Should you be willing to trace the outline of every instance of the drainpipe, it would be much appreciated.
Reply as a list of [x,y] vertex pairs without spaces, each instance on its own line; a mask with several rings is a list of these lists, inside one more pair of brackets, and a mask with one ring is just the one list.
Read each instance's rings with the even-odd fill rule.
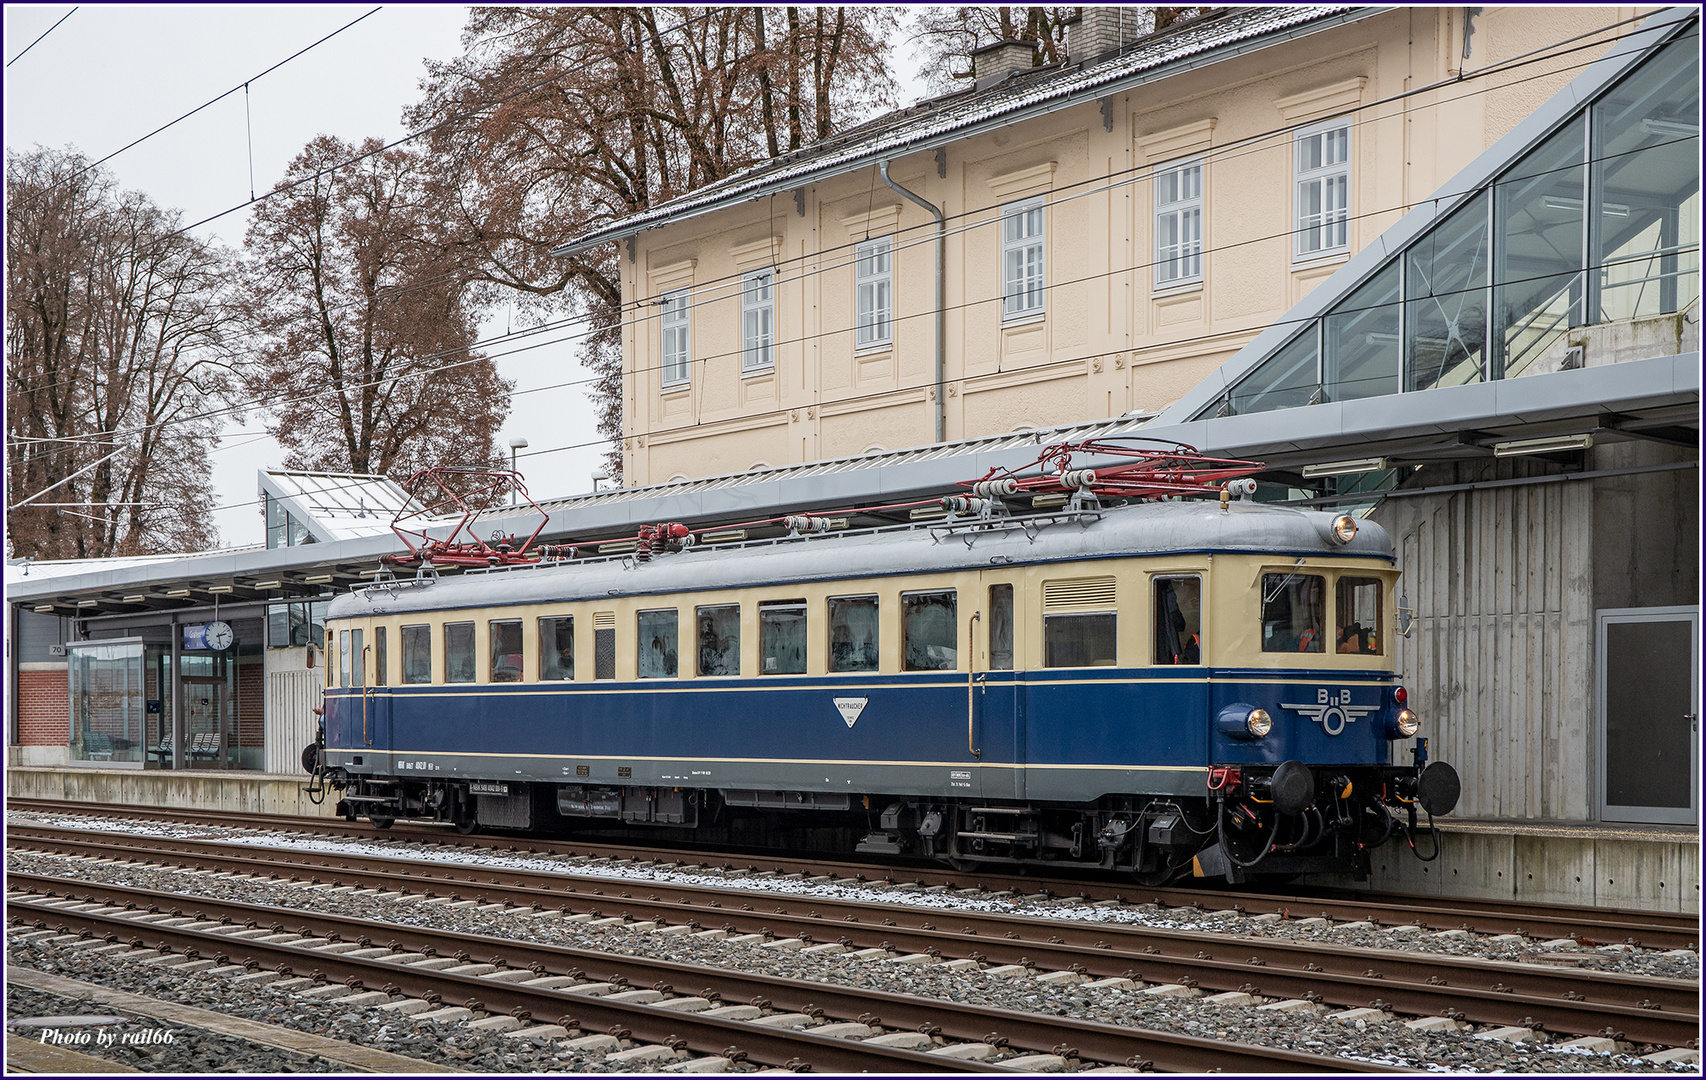
[[936,223],[936,248],[935,271],[936,296],[935,309],[935,350],[934,373],[936,404],[934,419],[934,441],[939,444],[945,440],[944,356],[945,256],[945,219],[941,211],[934,205],[893,181],[888,174],[889,161],[879,161],[879,171],[884,184],[904,197],[929,211]]

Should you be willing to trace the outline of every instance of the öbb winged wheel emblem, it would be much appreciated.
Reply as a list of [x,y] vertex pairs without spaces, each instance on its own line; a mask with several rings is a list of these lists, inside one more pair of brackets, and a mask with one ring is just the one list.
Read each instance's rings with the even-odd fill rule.
[[1351,691],[1347,687],[1335,694],[1325,688],[1319,688],[1316,703],[1281,703],[1282,707],[1293,710],[1321,725],[1324,732],[1330,736],[1336,736],[1342,732],[1347,724],[1362,718],[1379,709],[1378,705],[1351,705]]

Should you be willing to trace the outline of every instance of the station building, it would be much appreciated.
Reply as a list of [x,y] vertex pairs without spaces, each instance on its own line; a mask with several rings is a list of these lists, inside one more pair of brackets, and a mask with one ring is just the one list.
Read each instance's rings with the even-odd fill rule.
[[[1011,43],[979,54],[975,87],[883,118],[564,244],[562,254],[619,242],[630,303],[624,330],[624,488],[546,501],[546,540],[622,544],[640,524],[677,519],[702,528],[795,511],[893,504],[1031,460],[1046,443],[1139,435],[1265,462],[1260,499],[1340,508],[1378,520],[1394,538],[1404,583],[1397,659],[1439,757],[1457,766],[1466,788],[1439,860],[1377,859],[1376,886],[1410,891],[1699,910],[1699,15],[1693,8],[1239,8],[1128,42],[1115,9],[1085,8],[1065,65],[1038,69]],[[313,735],[318,609],[330,593],[370,580],[400,543],[387,527],[404,494],[381,479],[263,472],[268,543],[251,549],[97,563],[7,565],[9,792],[297,809],[296,756]],[[493,510],[478,528],[528,534],[539,521]],[[235,645],[212,650],[203,628],[216,617],[235,631]]]

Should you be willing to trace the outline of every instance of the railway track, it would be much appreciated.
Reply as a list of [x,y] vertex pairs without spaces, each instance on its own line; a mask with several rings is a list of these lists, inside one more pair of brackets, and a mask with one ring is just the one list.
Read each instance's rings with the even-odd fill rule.
[[543,909],[583,919],[617,919],[694,933],[707,928],[811,945],[826,944],[1077,973],[1086,977],[1198,988],[1202,991],[1317,1001],[1348,1008],[1374,1007],[1416,1014],[1456,1016],[1479,1023],[1532,1026],[1567,1035],[1595,1035],[1610,1029],[1635,1042],[1683,1046],[1699,1035],[1698,983],[1402,950],[1405,934],[1394,934],[1391,949],[1351,948],[1106,922],[1083,922],[705,886],[571,876],[562,872],[510,869],[298,850],[256,849],[234,854],[228,842],[12,826],[9,841],[16,847],[92,859],[143,860],[167,866],[248,875],[312,886],[382,890],[402,900]]
[[[1391,1066],[1084,1021],[656,960],[309,912],[48,877],[16,874],[7,901],[8,920],[93,940],[198,962],[203,956],[228,969],[242,965],[321,986],[343,984],[354,994],[383,986],[382,993],[528,1021],[539,1017],[561,1032],[618,1032],[648,1043],[772,1065],[840,1072],[1007,1072],[1011,1069],[984,1061],[873,1043],[882,1026],[939,1035],[970,1045],[1002,1046],[1165,1071],[1330,1072],[1391,1072]],[[754,1023],[770,1007],[784,1018],[830,1017],[866,1031],[866,1039],[851,1039],[788,1026]],[[192,916],[169,915],[181,903],[194,908]],[[753,1001],[751,1006],[721,1006],[730,1000]]]
[[1496,902],[1431,896],[1382,895],[1378,898],[1320,890],[1256,893],[1207,888],[1152,887],[1080,877],[1058,879],[982,872],[960,873],[933,866],[898,866],[891,863],[828,860],[742,852],[485,835],[462,836],[445,826],[401,823],[383,833],[366,824],[328,818],[206,812],[160,808],[136,808],[42,799],[9,799],[9,809],[83,815],[361,837],[376,842],[413,839],[515,855],[554,855],[703,864],[715,868],[833,876],[851,881],[911,882],[923,887],[980,885],[994,892],[1041,893],[1095,902],[1111,900],[1179,908],[1231,910],[1250,915],[1310,916],[1389,927],[1413,925],[1432,930],[1462,929],[1481,934],[1521,934],[1542,938],[1576,938],[1586,945],[1620,943],[1655,949],[1695,948],[1702,935],[1698,916],[1501,901]]

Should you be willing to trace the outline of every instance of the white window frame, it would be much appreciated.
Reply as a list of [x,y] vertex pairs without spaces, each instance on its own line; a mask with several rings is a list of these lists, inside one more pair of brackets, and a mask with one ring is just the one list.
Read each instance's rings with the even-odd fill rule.
[[[1154,202],[1155,256],[1155,288],[1160,290],[1201,283],[1203,279],[1204,231],[1204,197],[1205,159],[1198,157],[1156,168],[1152,181]],[[1164,184],[1171,179],[1180,197],[1164,200]],[[1171,246],[1163,242],[1167,236],[1177,237],[1179,241]]]
[[775,268],[765,268],[743,274],[741,278],[742,316],[742,374],[773,370],[775,362]]
[[691,368],[691,325],[689,292],[684,289],[666,293],[661,297],[662,305],[660,340],[660,383],[663,388],[672,389],[689,384]]
[[870,239],[855,246],[855,298],[856,318],[855,351],[885,348],[893,343],[893,237],[885,236]]
[[[1294,261],[1306,262],[1348,252],[1351,186],[1351,162],[1354,150],[1352,123],[1349,118],[1340,118],[1302,129],[1294,134]],[[1332,141],[1329,136],[1337,132],[1343,132],[1344,155],[1342,159],[1311,168],[1305,168],[1305,147],[1311,140],[1322,139],[1323,162]],[[1306,221],[1305,208],[1306,191],[1318,188],[1322,212]],[[1341,181],[1343,190],[1342,206],[1330,207],[1327,200],[1335,181]]]
[[[1046,216],[1045,197],[1040,196],[1002,206],[1001,234],[1002,318],[1004,322],[1040,317],[1046,310]],[[1035,233],[1024,233],[1024,228],[1031,219],[1036,222]],[[1008,271],[1014,255],[1019,259],[1016,275]],[[1018,235],[1010,237],[1015,223],[1019,226]]]

